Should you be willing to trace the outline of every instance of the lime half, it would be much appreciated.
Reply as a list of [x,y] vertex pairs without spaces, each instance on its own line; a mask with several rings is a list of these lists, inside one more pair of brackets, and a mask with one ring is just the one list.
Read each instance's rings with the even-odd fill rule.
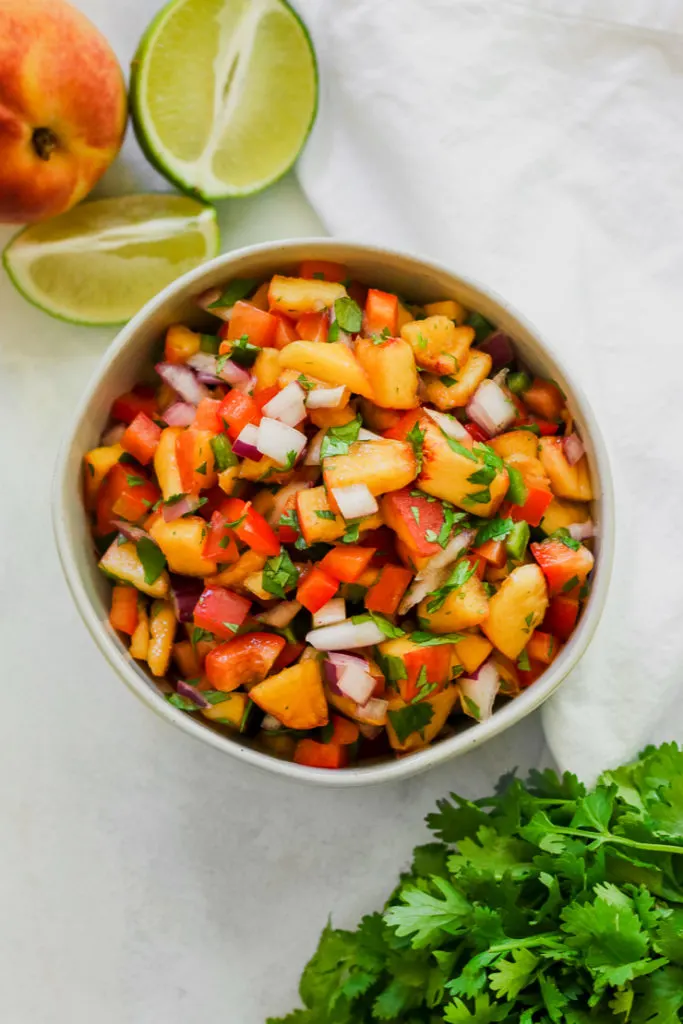
[[211,200],[260,191],[284,174],[296,159],[312,126],[317,106],[317,68],[311,41],[300,19],[283,0],[173,0],[156,17],[144,35],[132,64],[131,99],[135,131],[147,157],[165,176],[185,190]]
[[13,282],[26,298],[49,314],[72,322],[95,325],[119,324],[126,321],[160,290],[184,273],[218,252],[219,238],[215,210],[190,197],[164,194],[145,194],[98,200],[81,204],[63,215],[25,228],[10,241],[3,254],[3,262]]

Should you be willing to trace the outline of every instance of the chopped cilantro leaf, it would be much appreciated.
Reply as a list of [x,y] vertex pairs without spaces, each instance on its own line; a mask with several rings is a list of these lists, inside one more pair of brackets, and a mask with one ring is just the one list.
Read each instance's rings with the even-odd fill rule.
[[424,647],[429,647],[457,643],[465,639],[465,635],[456,632],[452,633],[439,634],[435,634],[425,631],[417,631],[410,634],[409,638],[412,642]]
[[319,518],[325,520],[329,520],[333,521],[337,518],[334,512],[330,510],[315,510],[315,515]]
[[229,308],[235,305],[235,303],[251,295],[259,284],[258,279],[244,278],[235,278],[228,284],[219,298],[214,302],[208,306],[209,310],[216,308]]
[[421,470],[423,461],[423,444],[426,431],[421,429],[419,425],[419,421],[416,421],[412,428],[406,436],[406,440],[411,444],[415,456],[418,474]]
[[457,563],[444,585],[429,595],[431,599],[427,606],[427,610],[430,614],[440,609],[449,595],[463,587],[475,573],[478,563],[471,565],[467,559],[462,559]]
[[251,344],[249,341],[248,335],[244,334],[233,342],[227,357],[233,362],[242,367],[251,367],[261,351],[261,347]]
[[355,522],[349,521],[344,534],[341,539],[343,543],[352,544],[357,543],[359,539],[360,521]]
[[462,696],[462,700],[469,713],[476,721],[480,721],[481,717],[481,713],[480,708],[477,702],[473,700],[470,696],[463,694]]
[[407,705],[404,709],[388,711],[388,717],[398,739],[399,743],[403,744],[411,734],[417,733],[422,734],[433,718],[434,710],[430,703],[420,702]]
[[388,327],[385,326],[380,333],[373,333],[371,336],[372,343],[377,346],[382,345],[391,337],[391,333]]
[[410,505],[410,510],[416,524],[419,526],[420,520],[420,512],[418,507],[414,505]]
[[360,624],[370,620],[374,622],[383,633],[387,639],[397,639],[405,636],[405,631],[399,627],[391,623],[388,619],[381,615],[373,612],[367,612],[352,617],[353,624]]
[[517,661],[517,666],[523,671],[530,671],[530,662],[528,653],[525,647],[518,658]]
[[577,576],[574,576],[566,582],[562,587],[562,592],[567,593],[574,589],[579,583],[579,580]]
[[194,648],[200,641],[207,641],[211,642],[215,640],[215,637],[213,633],[207,630],[195,626],[192,631],[191,640],[191,644]]
[[341,329],[350,334],[354,334],[360,332],[362,325],[362,311],[356,302],[347,295],[336,300],[334,304],[335,321]]
[[201,475],[207,475],[207,463],[205,460],[200,466],[196,467],[196,472]]
[[454,438],[450,436],[440,427],[443,436],[452,450],[463,457],[471,461],[476,462],[478,461],[477,455]]
[[293,564],[289,555],[283,547],[279,555],[271,557],[265,563],[262,575],[262,588],[269,593],[281,598],[285,598],[286,590],[296,586],[298,579],[298,572]]
[[337,455],[348,455],[349,446],[357,441],[362,421],[359,415],[355,419],[344,425],[330,428],[325,432],[321,447],[321,459]]
[[571,537],[569,531],[565,528],[560,528],[551,535],[549,539],[559,541],[572,550],[576,551],[580,549],[581,545],[580,542]]
[[290,509],[280,517],[279,525],[284,526],[288,526],[297,533],[297,538],[295,542],[295,548],[299,550],[305,550],[308,546],[302,535],[299,522],[298,515],[295,509]]
[[299,374],[297,378],[297,382],[304,390],[308,392],[315,388],[315,384],[310,380],[303,374]]
[[510,534],[514,527],[514,521],[510,518],[494,518],[490,520],[478,521],[482,524],[478,527],[474,544],[478,547],[490,540],[502,540]]
[[144,570],[144,580],[146,584],[151,585],[160,577],[166,566],[166,559],[160,548],[148,537],[142,537],[136,543],[136,551]]
[[428,346],[428,341],[422,333],[423,332],[418,331],[416,345],[421,350],[426,350]]
[[458,379],[450,375],[444,375],[439,378],[442,384],[447,387],[451,387],[458,383]]
[[128,486],[132,487],[141,486],[145,484],[146,480],[138,476],[126,474],[126,479]]

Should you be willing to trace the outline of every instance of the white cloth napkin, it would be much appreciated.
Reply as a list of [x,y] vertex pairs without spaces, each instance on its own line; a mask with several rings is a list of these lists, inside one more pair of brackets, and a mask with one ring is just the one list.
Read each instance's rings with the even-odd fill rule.
[[547,740],[559,765],[589,776],[635,753],[646,741],[682,738],[683,478],[680,451],[683,440],[683,141],[683,8],[678,0],[300,0],[298,5],[312,30],[323,72],[320,117],[298,172],[306,193],[331,233],[430,255],[491,286],[523,311],[554,346],[585,389],[604,430],[613,460],[618,516],[618,538],[612,587],[601,626],[581,665],[542,711]]

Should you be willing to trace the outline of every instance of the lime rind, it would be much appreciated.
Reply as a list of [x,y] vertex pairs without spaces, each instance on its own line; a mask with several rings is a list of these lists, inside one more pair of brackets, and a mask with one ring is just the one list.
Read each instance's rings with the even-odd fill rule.
[[[206,171],[206,164],[211,165],[217,150],[208,146],[197,161],[184,161],[174,156],[162,142],[149,110],[148,95],[148,73],[152,51],[159,42],[170,20],[179,9],[197,0],[172,0],[156,16],[145,31],[131,66],[130,101],[134,130],[141,148],[152,165],[170,181],[187,194],[212,202],[222,199],[252,195],[271,185],[288,173],[294,165],[310,134],[318,111],[319,89],[318,67],[310,34],[296,11],[284,0],[248,0],[251,22],[256,32],[261,19],[273,14],[286,16],[296,28],[310,63],[311,85],[310,112],[292,145],[291,152],[267,173],[245,184],[235,184]],[[214,132],[210,140],[215,147],[218,133]]]
[[[15,288],[32,305],[56,319],[81,326],[119,326],[125,323],[150,299],[174,279],[205,260],[216,256],[221,248],[216,212],[213,208],[197,200],[161,193],[142,196],[126,196],[83,203],[58,218],[25,227],[12,237],[2,253],[2,263]],[[105,305],[78,308],[78,303],[61,301],[57,292],[50,293],[38,285],[32,272],[37,260],[57,256],[55,281],[59,284],[59,263],[65,264],[74,256],[83,264],[78,269],[84,292],[95,291],[103,282],[87,274],[105,253],[116,259],[117,249],[133,246],[143,250],[145,246],[158,246],[157,263],[164,264],[163,250],[175,241],[180,241],[194,235],[196,255],[185,258],[181,269],[157,275],[147,274],[148,291],[125,309],[120,300],[116,302],[117,316]],[[92,207],[103,213],[111,212],[114,216],[129,203],[137,203],[140,210],[146,203],[155,216],[110,227],[106,234],[86,231],[69,236],[66,229],[60,238],[58,229],[76,218],[82,221]],[[180,204],[193,208],[193,215],[168,213]],[[45,231],[57,232],[58,237],[42,242],[34,237]],[[62,278],[65,293],[69,291],[69,273],[62,267]],[[123,286],[116,295],[129,294]],[[165,206],[166,216],[158,215]]]

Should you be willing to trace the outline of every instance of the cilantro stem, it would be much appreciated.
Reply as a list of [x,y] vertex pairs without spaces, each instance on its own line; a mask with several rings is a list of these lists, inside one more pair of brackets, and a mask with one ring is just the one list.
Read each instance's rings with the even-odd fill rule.
[[683,846],[677,846],[666,844],[657,844],[647,843],[619,836],[612,833],[596,833],[585,830],[553,826],[553,834],[560,834],[587,839],[594,843],[601,845],[608,843],[625,846],[635,849],[659,853],[683,854]]
[[494,944],[488,948],[487,953],[494,953],[505,952],[522,947],[527,948],[531,948],[544,945],[557,945],[562,943],[558,940],[557,933],[541,933],[524,938],[514,938],[504,942]]

